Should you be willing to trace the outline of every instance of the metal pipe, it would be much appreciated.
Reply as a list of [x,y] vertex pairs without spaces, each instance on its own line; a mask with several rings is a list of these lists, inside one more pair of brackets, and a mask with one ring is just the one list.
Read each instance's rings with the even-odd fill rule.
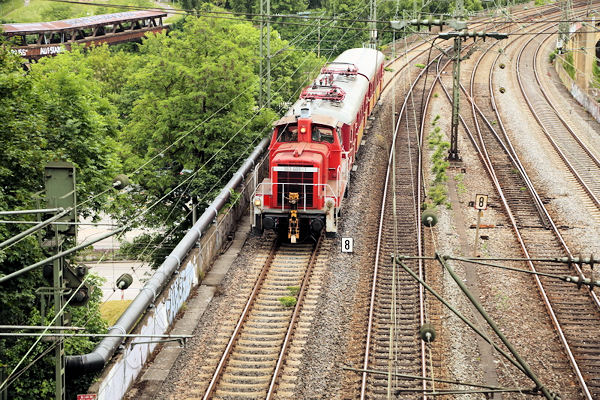
[[64,338],[77,337],[86,337],[90,338],[105,337],[132,338],[149,338],[172,339],[186,339],[194,337],[194,335],[173,335],[151,334],[99,334],[85,333],[81,334],[73,333],[55,333],[51,332],[43,333],[26,333],[20,332],[16,333],[0,332],[0,337],[37,337],[41,336],[46,337],[60,337]]
[[[215,199],[206,209],[200,218],[190,229],[148,281],[108,333],[120,333],[125,334],[135,327],[137,321],[145,312],[148,307],[157,297],[174,272],[177,270],[189,251],[193,248],[203,232],[210,226],[220,210],[227,202],[231,194],[230,190],[236,188],[243,180],[245,175],[253,169],[262,154],[267,148],[270,141],[268,137],[261,141],[237,172],[233,176]],[[80,355],[66,356],[66,367],[68,371],[76,375],[88,372],[100,371],[110,359],[123,341],[123,337],[107,337],[101,341],[91,353]]]
[[[61,221],[59,222],[52,222],[51,225],[72,225],[83,226],[81,225],[88,226],[110,226],[114,227],[118,225],[117,223],[93,223],[71,222]],[[39,221],[14,220],[0,220],[0,224],[27,224],[31,225],[35,224],[39,224]]]
[[60,208],[60,213],[48,219],[38,223],[34,226],[6,240],[0,244],[0,250],[4,247],[8,246],[19,241],[25,237],[41,229],[72,211],[72,209],[62,210],[64,209]]
[[82,327],[62,326],[37,326],[17,325],[0,325],[0,329],[11,330],[19,330],[23,329],[36,330],[47,330],[45,329],[54,330],[82,330],[86,329]]
[[48,209],[42,209],[26,210],[4,211],[0,211],[0,215],[15,215],[30,214],[51,213],[59,212],[63,210],[63,208],[52,208]]

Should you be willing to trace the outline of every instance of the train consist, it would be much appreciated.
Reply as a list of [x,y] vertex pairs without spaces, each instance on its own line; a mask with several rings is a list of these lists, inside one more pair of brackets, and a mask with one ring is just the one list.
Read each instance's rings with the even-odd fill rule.
[[337,231],[339,212],[343,197],[348,189],[350,173],[361,142],[366,122],[380,94],[382,86],[384,55],[376,50],[364,48],[346,50],[332,62],[325,65],[313,84],[303,90],[299,99],[285,115],[275,123],[269,150],[269,176],[259,184],[253,195],[253,229],[257,234],[271,228],[294,243],[324,230],[329,235],[334,235]]

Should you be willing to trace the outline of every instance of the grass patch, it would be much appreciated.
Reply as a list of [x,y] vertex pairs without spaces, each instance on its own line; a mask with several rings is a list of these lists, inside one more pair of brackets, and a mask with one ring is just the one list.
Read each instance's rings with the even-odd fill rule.
[[100,310],[102,318],[106,320],[110,326],[114,324],[122,314],[132,301],[133,300],[113,300],[102,303],[100,306]]
[[8,1],[0,3],[0,19],[4,19],[4,16],[9,13],[15,10],[24,6],[24,0],[8,0]]
[[593,66],[593,70],[591,85],[596,88],[600,88],[600,67],[596,64],[598,63],[594,63]]
[[291,296],[297,296],[300,291],[300,287],[298,286],[288,286],[287,289],[290,292]]
[[297,302],[297,300],[295,297],[291,296],[283,296],[278,299],[279,301],[283,306],[288,308],[291,307],[295,306]]
[[427,192],[427,199],[424,205],[425,209],[434,208],[439,205],[445,205],[448,209],[452,206],[447,200],[447,189],[445,184],[448,178],[445,170],[449,167],[449,163],[446,159],[447,152],[451,144],[444,140],[444,135],[440,127],[436,125],[440,118],[438,114],[431,123],[434,127],[428,137],[428,143],[429,147],[433,152],[431,159],[432,164],[431,171],[433,175],[433,180],[429,185]]
[[460,173],[454,176],[454,179],[456,183],[457,191],[459,194],[463,194],[467,192],[467,190],[464,184],[464,174]]

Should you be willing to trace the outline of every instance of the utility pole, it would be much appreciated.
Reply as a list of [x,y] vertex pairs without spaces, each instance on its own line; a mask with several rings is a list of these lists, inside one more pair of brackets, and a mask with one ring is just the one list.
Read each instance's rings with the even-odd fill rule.
[[565,52],[566,48],[569,38],[569,33],[570,23],[567,21],[570,21],[572,5],[572,0],[565,0],[561,3],[563,14],[562,16],[563,22],[559,23],[559,36],[557,42],[557,47],[561,54]]
[[377,0],[370,0],[370,37],[369,48],[377,49],[377,28],[376,24],[377,16]]
[[481,37],[485,42],[485,38],[490,37],[498,40],[508,38],[507,34],[495,32],[470,32],[462,30],[442,33],[438,34],[438,38],[446,40],[454,37],[454,44],[453,84],[453,95],[451,133],[451,141],[448,156],[448,161],[462,161],[459,155],[458,144],[459,109],[460,89],[460,62],[469,57],[461,58],[462,41],[470,37],[476,38]]
[[[61,207],[65,209],[72,208],[72,212],[63,217],[60,221],[76,222],[76,192],[75,169],[71,164],[63,162],[51,162],[45,168],[46,204],[48,208]],[[62,257],[54,260],[52,266],[54,311],[56,315],[54,325],[58,327],[65,327],[65,319],[62,310],[64,303],[64,297],[68,292],[64,280],[64,261]],[[66,396],[65,389],[65,353],[63,341],[57,338],[55,352],[55,400],[65,400]],[[75,236],[76,228],[71,225],[53,225],[54,232],[50,245],[57,253],[61,253],[61,249],[65,234]]]
[[459,108],[460,94],[460,60],[462,38],[458,37],[455,37],[453,49],[454,51],[453,74],[453,98],[452,109],[451,132],[451,142],[448,157],[449,161],[461,161],[461,157],[459,156],[458,143]]
[[[260,27],[260,47],[259,51],[260,63],[260,67],[259,71],[260,77],[260,82],[259,105],[262,107],[270,107],[271,89],[271,65],[270,42],[270,18],[271,14],[270,7],[270,0],[260,0],[260,16],[261,20]],[[266,58],[264,55],[266,51]],[[263,69],[263,62],[265,66]],[[265,21],[265,15],[266,17],[266,24]]]
[[[453,96],[452,109],[451,132],[451,142],[447,160],[454,161],[461,161],[461,157],[459,156],[458,143],[459,108],[460,96],[460,60],[462,38],[458,37],[455,37],[453,49],[454,51],[453,74]],[[457,0],[454,18],[458,21],[462,20],[464,15],[464,5],[463,0]],[[465,24],[463,29],[467,28]]]

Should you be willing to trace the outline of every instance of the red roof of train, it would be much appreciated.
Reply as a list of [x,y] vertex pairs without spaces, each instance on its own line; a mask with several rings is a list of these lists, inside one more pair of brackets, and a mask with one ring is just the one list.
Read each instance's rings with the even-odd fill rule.
[[27,23],[4,24],[3,29],[4,33],[11,34],[23,34],[36,33],[48,31],[59,31],[90,27],[98,25],[103,25],[140,19],[147,18],[165,17],[167,12],[155,10],[143,10],[141,11],[134,11],[100,15],[50,22]]

